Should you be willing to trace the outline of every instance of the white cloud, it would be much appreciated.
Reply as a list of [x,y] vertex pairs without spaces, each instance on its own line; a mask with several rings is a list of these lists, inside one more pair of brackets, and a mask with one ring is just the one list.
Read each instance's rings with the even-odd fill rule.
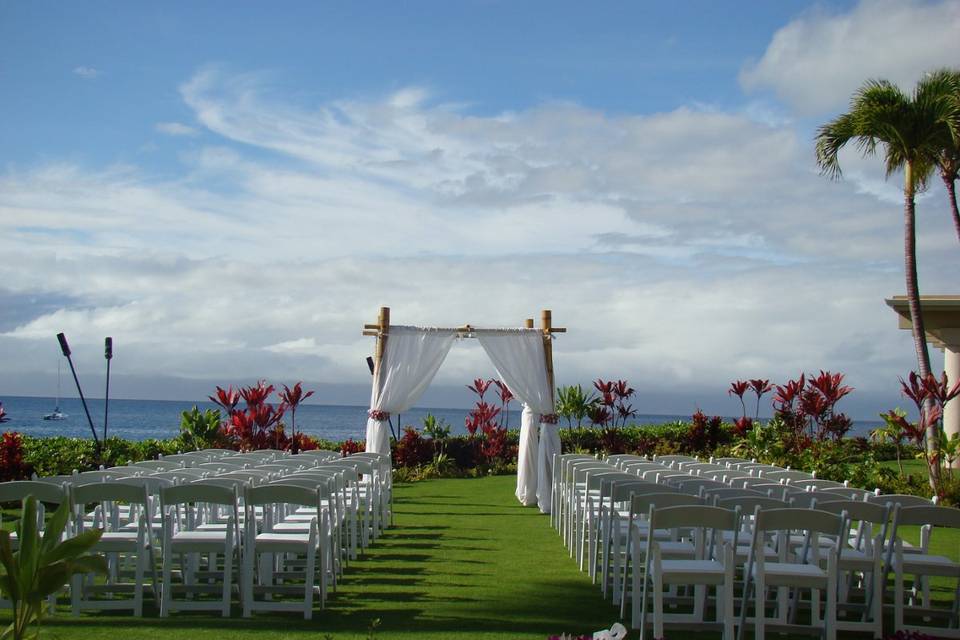
[[[847,182],[832,183],[816,174],[811,146],[783,120],[688,107],[649,116],[613,115],[573,105],[547,104],[525,111],[480,118],[449,105],[436,105],[422,89],[402,90],[381,99],[296,107],[269,93],[256,77],[230,77],[208,70],[184,85],[183,94],[201,124],[223,140],[184,155],[184,173],[162,182],[126,165],[96,169],[64,164],[0,173],[0,278],[5,290],[65,300],[0,335],[0,359],[32,363],[37,346],[64,329],[79,353],[100,349],[103,334],[115,337],[125,372],[228,382],[255,377],[367,383],[364,359],[373,345],[359,331],[383,303],[392,306],[396,323],[516,325],[547,306],[570,332],[558,339],[556,354],[560,382],[611,376],[631,378],[642,388],[724,388],[732,377],[748,375],[780,379],[803,370],[842,369],[859,388],[895,389],[895,380],[912,366],[909,336],[901,335],[882,298],[902,291],[900,209]],[[948,291],[955,253],[946,207],[921,202],[922,287]],[[477,349],[458,350],[437,380],[458,385],[486,365]],[[880,175],[866,163],[852,167],[870,181]]]
[[179,122],[160,122],[155,125],[155,129],[161,133],[172,136],[196,136],[199,132],[194,128]]
[[812,115],[844,108],[855,90],[868,78],[887,78],[909,91],[924,72],[945,66],[956,66],[960,56],[960,3],[955,0],[928,2],[921,0],[863,0],[848,13],[832,13],[820,7],[809,10],[776,32],[760,60],[745,67],[740,76],[741,84],[748,90],[769,89],[803,115]]
[[90,66],[81,66],[74,67],[73,73],[78,76],[84,79],[91,80],[96,78],[102,75],[102,71]]

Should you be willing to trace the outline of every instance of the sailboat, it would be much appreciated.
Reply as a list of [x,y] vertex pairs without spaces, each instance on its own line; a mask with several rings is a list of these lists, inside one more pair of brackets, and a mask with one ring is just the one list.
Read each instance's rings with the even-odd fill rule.
[[60,411],[59,405],[61,389],[61,368],[59,360],[58,363],[58,380],[56,404],[53,412],[42,416],[43,420],[63,420],[70,416]]

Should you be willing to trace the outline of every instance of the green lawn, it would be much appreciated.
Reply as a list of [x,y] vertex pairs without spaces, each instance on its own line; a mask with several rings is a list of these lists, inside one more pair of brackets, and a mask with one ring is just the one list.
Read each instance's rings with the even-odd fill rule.
[[[350,564],[336,594],[330,596],[325,610],[315,612],[315,619],[307,622],[295,614],[258,614],[252,619],[242,619],[237,605],[231,619],[204,614],[175,613],[170,619],[159,619],[150,605],[144,620],[120,614],[70,616],[63,604],[57,616],[47,621],[44,637],[69,639],[152,640],[242,638],[276,640],[291,638],[366,638],[371,621],[380,619],[376,638],[538,639],[563,632],[586,633],[610,626],[617,618],[617,612],[568,556],[548,519],[533,508],[520,507],[513,494],[516,479],[513,475],[475,479],[443,479],[396,486],[396,522],[361,559]],[[960,558],[960,536],[934,538],[938,552]],[[719,634],[672,633],[670,637],[719,638]],[[905,537],[916,542],[917,531],[907,531]]]

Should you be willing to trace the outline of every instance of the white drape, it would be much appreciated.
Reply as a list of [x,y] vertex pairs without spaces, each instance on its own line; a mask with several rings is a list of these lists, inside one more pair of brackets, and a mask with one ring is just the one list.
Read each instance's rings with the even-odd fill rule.
[[554,424],[540,423],[540,437],[535,424],[540,421],[540,415],[554,413],[552,394],[546,368],[542,331],[535,329],[500,330],[477,330],[475,333],[481,345],[493,363],[501,379],[512,393],[524,404],[522,416],[518,457],[517,498],[524,505],[538,504],[542,512],[549,513],[551,508],[550,504],[553,454],[561,452],[559,438]]
[[[371,411],[380,411],[390,414],[396,414],[411,408],[430,384],[447,355],[456,337],[456,330],[433,329],[402,326],[391,326],[386,339],[386,348],[380,366],[378,379],[374,381],[371,399]],[[366,451],[390,454],[389,430],[387,420],[377,420],[372,417],[368,419],[366,434]]]

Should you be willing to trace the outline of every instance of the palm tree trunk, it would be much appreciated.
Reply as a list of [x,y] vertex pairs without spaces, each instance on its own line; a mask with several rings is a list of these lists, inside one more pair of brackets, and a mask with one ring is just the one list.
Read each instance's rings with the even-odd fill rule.
[[[925,379],[931,370],[929,354],[920,303],[916,255],[915,200],[915,186],[913,180],[913,166],[909,160],[904,167],[905,178],[904,189],[904,219],[905,229],[904,248],[906,292],[911,319],[913,339],[918,360],[919,375]],[[932,424],[927,427],[927,436],[926,449],[931,458],[936,451],[939,441],[936,424]],[[930,466],[930,484],[934,488],[938,487],[937,468]],[[928,401],[925,405],[924,413],[928,415],[933,403]]]
[[943,177],[950,201],[953,220],[958,239],[960,241],[960,210],[958,210],[958,205],[955,186],[955,180],[951,177],[944,176]]

